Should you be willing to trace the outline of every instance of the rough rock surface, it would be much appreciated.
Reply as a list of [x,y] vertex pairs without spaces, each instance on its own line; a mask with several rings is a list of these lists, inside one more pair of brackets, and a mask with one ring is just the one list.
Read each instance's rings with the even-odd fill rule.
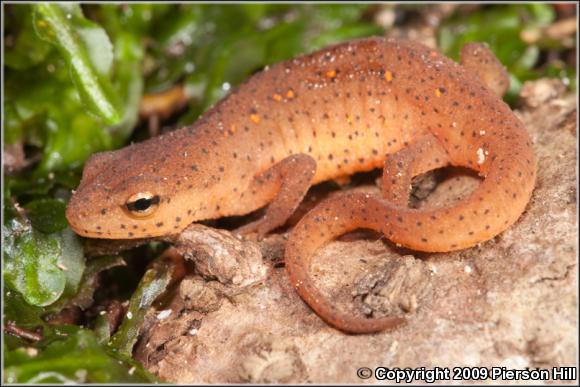
[[[320,250],[310,270],[318,286],[341,307],[354,313],[371,315],[398,314],[406,317],[408,323],[394,330],[370,335],[347,335],[328,326],[300,299],[288,281],[282,262],[285,234],[273,234],[262,242],[240,241],[224,232],[213,235],[213,243],[225,244],[221,258],[205,265],[199,263],[200,253],[193,253],[198,272],[186,277],[174,294],[169,317],[150,321],[134,355],[163,380],[176,383],[304,383],[360,383],[356,370],[360,367],[413,367],[504,366],[509,368],[577,366],[578,335],[577,260],[577,109],[575,95],[566,94],[558,81],[542,80],[524,85],[522,105],[518,113],[531,134],[538,158],[538,182],[528,209],[514,226],[494,239],[473,248],[453,253],[429,254],[400,249],[374,233],[357,232],[346,236]],[[478,184],[478,179],[471,174],[456,170],[446,174],[430,195],[415,204],[419,207],[444,205],[463,196]],[[255,267],[239,261],[240,248],[245,243],[251,254]],[[241,278],[234,275],[236,264],[240,267]],[[354,189],[377,190],[372,185]],[[378,382],[372,377],[364,382]]]

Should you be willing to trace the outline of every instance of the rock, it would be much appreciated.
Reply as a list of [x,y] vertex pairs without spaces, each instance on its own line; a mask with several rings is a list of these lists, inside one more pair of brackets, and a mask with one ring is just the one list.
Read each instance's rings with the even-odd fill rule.
[[187,277],[179,284],[179,295],[183,301],[185,309],[198,311],[202,313],[208,313],[218,310],[221,305],[222,299],[222,292],[213,285],[215,281],[208,282],[198,277]]
[[285,384],[292,383],[299,383],[304,381],[305,373],[305,366],[301,359],[299,349],[293,344],[291,339],[282,340],[278,340],[275,336],[266,334],[260,330],[247,332],[240,341],[240,363],[234,368],[237,368],[241,381],[255,384],[260,383],[281,383]]
[[268,267],[262,260],[262,255],[258,245],[250,241],[242,241],[226,230],[219,230],[197,224],[192,224],[181,233],[174,242],[177,250],[186,258],[194,261],[197,272],[209,279],[215,279],[224,284],[231,284],[242,287],[247,286],[264,279],[268,273]]
[[379,317],[414,312],[418,307],[420,301],[430,289],[430,272],[426,264],[421,260],[416,259],[410,254],[397,259],[389,260],[368,275],[359,280],[355,285],[354,296],[361,297],[365,308],[365,314]]
[[528,81],[523,84],[520,94],[520,98],[519,103],[523,106],[521,107],[535,108],[551,100],[555,99],[564,94],[566,87],[561,80],[557,79],[546,78],[536,81]]

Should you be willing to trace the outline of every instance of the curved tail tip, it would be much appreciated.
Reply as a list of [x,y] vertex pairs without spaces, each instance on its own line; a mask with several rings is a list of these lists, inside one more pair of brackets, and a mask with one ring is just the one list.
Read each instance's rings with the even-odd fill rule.
[[366,334],[379,332],[393,329],[407,322],[406,319],[401,317],[385,317],[376,319],[372,319],[352,317],[349,317],[345,319],[338,319],[334,321],[326,321],[332,326],[346,333],[353,334]]

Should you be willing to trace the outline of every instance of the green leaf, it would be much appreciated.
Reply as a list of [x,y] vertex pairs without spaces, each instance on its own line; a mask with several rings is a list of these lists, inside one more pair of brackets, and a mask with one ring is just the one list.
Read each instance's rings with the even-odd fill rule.
[[108,344],[110,340],[111,336],[111,327],[109,318],[106,314],[102,314],[97,316],[94,323],[93,331],[99,344],[104,345]]
[[51,105],[51,116],[47,121],[49,135],[46,141],[43,158],[37,170],[37,175],[45,175],[50,171],[61,170],[65,168],[78,168],[93,152],[110,148],[112,139],[109,133],[102,129],[102,125],[92,116],[85,113],[79,103],[73,89],[64,89],[62,97],[62,101],[69,104],[60,111],[56,111]]
[[112,86],[104,75],[110,66],[112,55],[112,46],[105,32],[95,32],[99,27],[84,19],[81,15],[79,6],[62,6],[57,4],[37,3],[34,6],[34,26],[37,33],[41,38],[55,45],[70,67],[72,78],[82,100],[90,111],[104,120],[107,124],[115,124],[120,121],[121,115],[118,108],[120,104],[112,90]]
[[540,55],[540,51],[538,47],[534,45],[530,45],[524,50],[522,54],[515,63],[515,67],[516,66],[522,69],[531,69],[538,61]]
[[138,287],[131,298],[127,312],[123,321],[117,332],[111,339],[110,345],[121,354],[128,356],[131,355],[133,347],[137,340],[146,314],[149,308],[160,295],[164,293],[171,280],[175,266],[173,262],[160,256],[145,273]]
[[342,41],[355,38],[359,38],[378,34],[382,32],[382,28],[372,25],[357,24],[342,27],[320,34],[311,40],[310,44],[314,50],[323,48],[332,44],[335,44]]
[[[144,53],[143,35],[153,15],[151,10],[166,7],[148,5],[136,6],[134,12],[132,8],[113,6],[103,6],[102,10],[111,10],[106,16],[105,26],[110,29],[113,37],[114,48],[104,29],[93,22],[85,19],[78,5],[59,3],[55,12],[63,14],[72,36],[77,38],[79,51],[70,55],[68,51],[63,55],[63,49],[54,50],[37,66],[25,71],[10,70],[6,77],[5,99],[6,125],[6,140],[12,144],[18,141],[41,148],[42,156],[40,163],[34,172],[33,178],[45,177],[55,171],[78,170],[92,153],[122,146],[137,123],[139,106],[143,87],[143,72],[141,67]],[[76,82],[71,60],[84,59],[94,70],[92,77],[105,86],[103,90],[113,87],[111,102],[121,117],[112,125],[104,127],[103,122],[82,95],[88,90],[82,82]],[[53,28],[34,7],[34,21],[45,27],[42,33],[57,47],[63,46],[56,36],[49,33]],[[34,33],[30,13],[21,28],[31,31],[38,45],[52,47]],[[91,98],[100,94],[89,89],[88,94]],[[17,30],[18,25],[10,24],[10,31]],[[19,42],[16,38],[14,50]],[[124,101],[120,105],[115,101]],[[15,5],[11,8],[21,9]]]
[[30,4],[22,4],[11,7],[11,21],[16,27],[17,32],[16,37],[12,43],[7,47],[5,39],[5,63],[8,68],[20,70],[26,70],[42,62],[46,58],[52,47],[43,43],[37,36],[32,28],[26,28],[25,24],[30,23],[31,15],[31,8]]
[[114,126],[110,129],[116,144],[120,146],[130,134],[134,127],[137,123],[139,108],[143,91],[144,80],[142,74],[142,63],[144,54],[144,50],[140,39],[134,35],[129,33],[120,33],[115,40],[115,53],[117,65],[115,71],[114,83],[115,87],[125,104],[122,120],[119,125]]
[[[368,9],[369,5],[303,5],[295,7],[277,4],[222,7],[204,4],[197,7],[188,7],[177,12],[160,26],[155,53],[158,57],[156,69],[147,80],[147,91],[154,91],[168,87],[185,75],[186,93],[193,99],[190,111],[179,120],[180,124],[188,124],[228,92],[223,85],[236,86],[265,65],[285,60],[302,53],[310,52],[337,41],[382,33],[382,28],[362,20],[363,13]],[[180,41],[184,54],[171,56],[164,54]],[[179,25],[191,33],[185,39],[180,33]]]
[[15,196],[18,196],[23,194],[34,195],[41,195],[39,196],[48,195],[50,191],[55,185],[55,181],[53,180],[42,177],[38,178],[32,178],[26,175],[21,176],[5,176],[5,187],[9,187]]
[[547,25],[551,23],[555,20],[556,15],[555,10],[553,6],[549,4],[535,3],[531,3],[527,5],[533,15],[536,22],[543,25]]
[[3,382],[8,383],[98,383],[149,383],[158,381],[155,377],[145,371],[140,364],[129,358],[112,353],[99,344],[93,332],[73,326],[63,326],[57,328],[40,343],[36,347],[20,348],[10,351],[5,351]]
[[53,237],[36,231],[29,226],[18,226],[10,230],[4,230],[5,237],[4,242],[4,278],[8,287],[21,293],[28,304],[39,306],[44,306],[52,304],[60,297],[64,290],[66,282],[65,273],[57,266],[60,256],[59,242]]
[[13,102],[11,101],[6,101],[4,104],[4,139],[7,144],[13,144],[22,139],[23,137],[23,129],[22,119],[19,117]]
[[40,65],[29,71],[10,72],[5,84],[6,103],[11,105],[11,125],[6,127],[7,135],[12,141],[23,140],[25,144],[39,147],[42,155],[40,163],[34,172],[34,178],[46,177],[50,172],[78,168],[87,157],[96,151],[107,149],[111,146],[111,135],[103,129],[101,120],[85,111],[79,99],[78,93],[71,83],[66,64],[60,59],[56,51],[48,58],[48,64]]
[[4,321],[10,320],[17,321],[18,325],[25,328],[31,328],[45,324],[41,317],[45,312],[44,308],[31,305],[25,301],[20,293],[10,290],[6,287],[4,290],[4,298],[3,313]]
[[[3,226],[4,270],[4,279],[8,288],[19,292],[27,303],[34,306],[50,306],[60,299],[59,305],[63,305],[67,299],[76,294],[85,266],[85,261],[82,246],[78,237],[68,227],[61,230],[57,233],[46,234],[35,229],[31,223],[17,214],[12,213],[11,218]],[[42,217],[50,216],[45,211],[52,211],[55,218],[64,217],[64,207],[60,204],[55,206],[56,201],[50,200],[32,202],[32,207],[35,212],[36,223],[48,228],[47,220]]]
[[67,227],[68,223],[64,215],[66,206],[66,204],[59,200],[49,198],[45,198],[30,202],[24,207],[27,211],[28,217],[34,228],[44,233],[50,233],[57,232]]
[[80,239],[68,226],[55,236],[59,242],[60,254],[57,266],[64,271],[65,277],[65,288],[60,298],[58,303],[55,307],[65,306],[77,293],[84,273],[86,264],[83,248]]
[[134,5],[130,8],[107,4],[100,7],[102,23],[109,33],[114,43],[114,70],[112,76],[113,87],[124,103],[122,119],[119,123],[108,128],[113,137],[113,147],[121,146],[131,133],[137,122],[139,107],[143,91],[144,79],[142,65],[145,52],[142,35],[147,30],[153,16],[152,9],[162,12],[168,5],[150,4]]

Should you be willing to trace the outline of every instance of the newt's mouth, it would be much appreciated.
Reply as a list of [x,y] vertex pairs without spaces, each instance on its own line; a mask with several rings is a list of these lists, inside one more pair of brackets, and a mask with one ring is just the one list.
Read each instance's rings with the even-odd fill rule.
[[91,221],[92,216],[86,209],[89,202],[77,192],[72,195],[65,211],[65,216],[72,230],[77,234],[84,237],[95,238],[106,238],[105,233],[101,230],[102,226],[94,225],[94,221]]

